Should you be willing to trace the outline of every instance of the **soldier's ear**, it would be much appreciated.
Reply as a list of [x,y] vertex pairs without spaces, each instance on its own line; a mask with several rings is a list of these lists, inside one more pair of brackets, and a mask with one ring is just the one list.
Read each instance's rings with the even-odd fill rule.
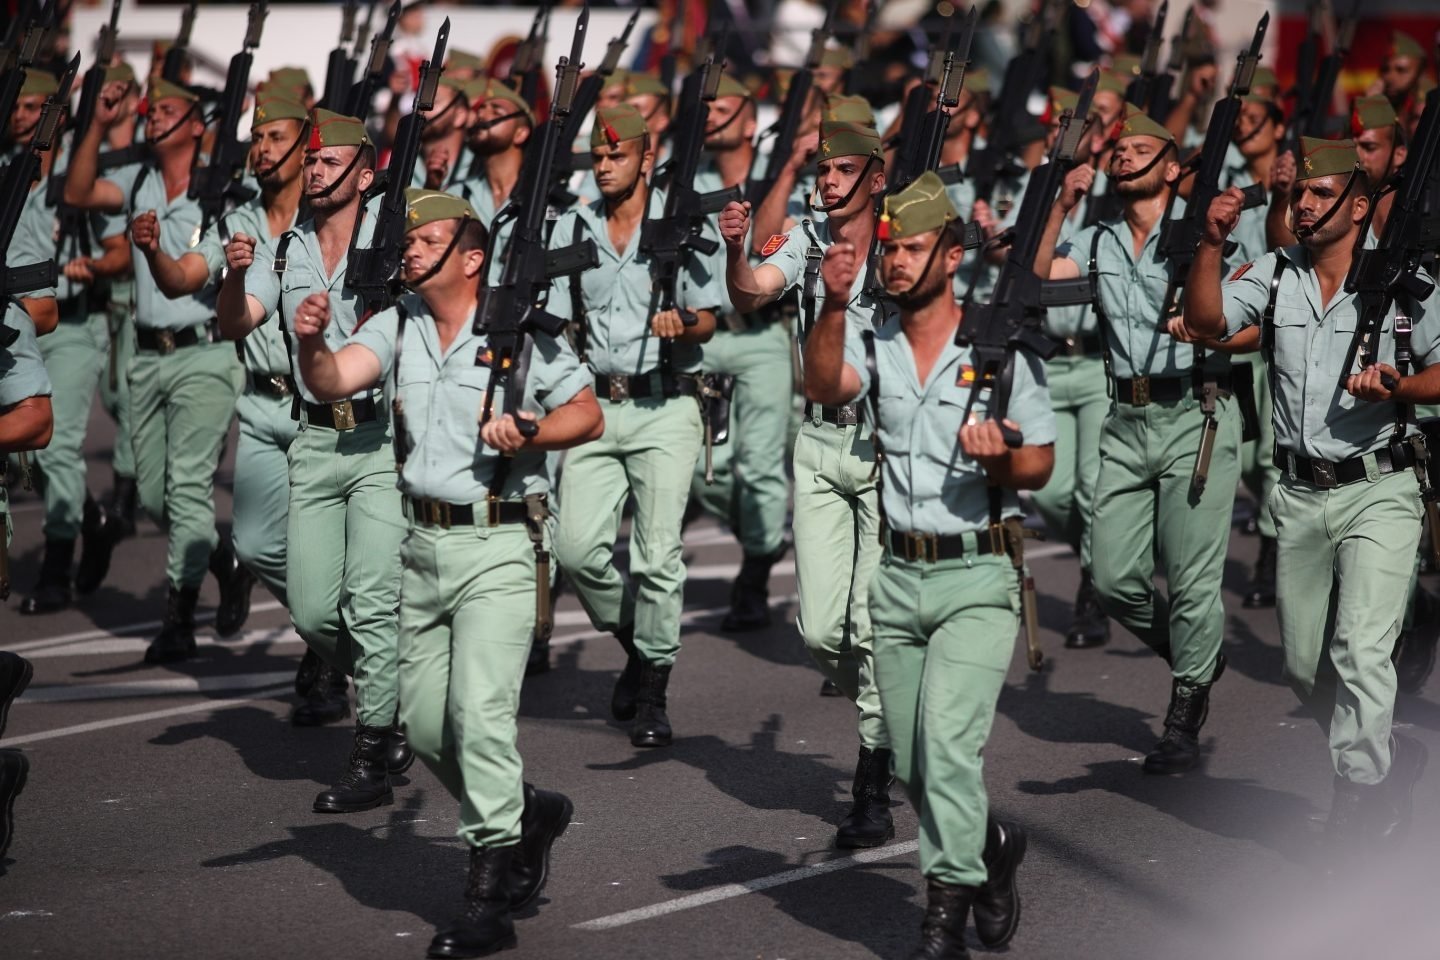
[[464,252],[463,268],[466,278],[479,277],[483,275],[485,256],[484,250],[478,248]]
[[1362,223],[1367,215],[1370,200],[1368,196],[1361,191],[1354,198],[1352,209],[1352,218],[1355,223]]
[[375,172],[371,169],[364,169],[359,172],[357,182],[358,188],[362,193],[368,190],[374,181]]

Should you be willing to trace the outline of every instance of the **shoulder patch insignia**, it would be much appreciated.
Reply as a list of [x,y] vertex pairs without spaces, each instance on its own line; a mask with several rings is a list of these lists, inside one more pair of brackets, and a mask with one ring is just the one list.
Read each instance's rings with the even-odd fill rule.
[[1234,281],[1239,279],[1245,275],[1253,266],[1253,262],[1247,262],[1236,269],[1229,278],[1229,281]]
[[960,373],[959,382],[966,384],[973,384],[976,380],[976,373],[974,367],[969,365],[962,365]]
[[766,242],[761,250],[762,257],[768,257],[779,251],[789,239],[789,234],[777,234],[771,236]]

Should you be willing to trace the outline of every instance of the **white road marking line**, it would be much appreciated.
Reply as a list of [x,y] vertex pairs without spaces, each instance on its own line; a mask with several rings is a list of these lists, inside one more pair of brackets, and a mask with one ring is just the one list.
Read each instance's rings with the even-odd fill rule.
[[855,854],[789,870],[742,883],[728,884],[672,900],[599,918],[573,925],[573,929],[589,931],[603,931],[642,921],[797,882],[830,873],[915,852],[918,848],[918,841],[914,840],[893,845],[859,852]]
[[[147,633],[160,628],[162,621],[156,620],[124,625],[108,629],[95,629],[50,637],[7,646],[10,652],[25,654],[31,651],[90,640],[123,637]],[[275,600],[252,603],[251,614],[284,609],[283,605]],[[210,623],[214,618],[213,610],[196,614],[196,623]]]
[[199,677],[184,676],[128,682],[110,683],[49,685],[29,688],[17,703],[49,703],[136,698],[166,695],[245,691],[293,681],[294,671],[270,671],[268,672]]
[[293,690],[292,684],[287,684],[260,690],[246,697],[207,701],[160,710],[128,715],[10,738],[0,743],[4,747],[12,747],[144,722],[195,713],[218,711],[264,699]]

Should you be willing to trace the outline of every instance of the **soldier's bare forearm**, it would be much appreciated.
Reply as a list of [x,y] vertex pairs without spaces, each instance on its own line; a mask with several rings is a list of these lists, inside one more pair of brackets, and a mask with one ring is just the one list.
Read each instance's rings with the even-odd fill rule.
[[848,403],[858,395],[858,382],[847,383],[844,355],[846,331],[846,303],[827,300],[823,302],[816,322],[806,338],[804,357],[804,391],[807,399],[823,405],[836,406]]
[[598,439],[604,432],[603,414],[591,389],[586,388],[569,401],[547,414],[538,424],[539,430],[526,446],[533,449],[549,451],[568,449]]
[[1222,261],[1222,247],[1202,240],[1197,249],[1185,287],[1183,318],[1186,330],[1192,337],[1202,340],[1217,340],[1225,336],[1226,330],[1221,289]]

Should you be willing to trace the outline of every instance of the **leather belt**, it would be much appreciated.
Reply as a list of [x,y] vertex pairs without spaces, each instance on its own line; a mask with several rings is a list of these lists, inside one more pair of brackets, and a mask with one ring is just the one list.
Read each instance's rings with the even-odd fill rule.
[[[1115,378],[1115,396],[1118,402],[1133,406],[1144,406],[1154,403],[1172,403],[1194,394],[1195,390],[1193,379],[1188,375],[1182,376],[1154,377],[1142,376],[1131,379]],[[1229,392],[1231,385],[1231,377],[1229,372],[1205,375],[1204,382],[1213,382],[1221,392]]]
[[846,426],[857,425],[861,418],[861,409],[859,403],[852,403],[837,407],[825,406],[817,406],[807,401],[804,410],[804,416],[806,420],[813,420],[816,410],[818,410],[822,421],[835,426]]
[[883,543],[893,555],[909,561],[931,562],[961,558],[967,555],[988,555],[999,553],[1003,548],[1000,538],[976,533],[942,535],[893,531],[886,531]]
[[1086,333],[1064,339],[1064,354],[1071,357],[1100,356],[1103,352],[1103,340],[1098,334]]
[[[665,396],[660,382],[661,378],[658,372],[633,376],[595,374],[595,392],[598,397],[608,399],[612,402]],[[675,374],[678,395],[695,397],[700,393],[695,374]]]
[[273,398],[288,399],[296,392],[293,381],[288,374],[263,374],[250,371],[249,380],[252,392]]
[[427,498],[407,497],[413,521],[425,526],[436,526],[447,529],[453,526],[496,526],[506,524],[524,523],[528,519],[529,509],[526,501],[498,500],[486,500],[477,518],[476,508],[469,504],[455,504]]
[[336,430],[345,430],[354,429],[357,425],[378,420],[379,406],[373,397],[358,399],[350,399],[329,403],[317,403],[305,402],[301,404],[304,419],[312,426],[332,428]]
[[1379,474],[1384,475],[1402,471],[1414,466],[1414,449],[1408,445],[1397,448],[1387,448],[1341,461],[1332,461],[1295,454],[1277,443],[1274,453],[1277,466],[1297,480],[1319,488],[1329,489],[1365,480],[1369,477],[1368,465],[1373,461]]
[[136,349],[140,351],[155,352],[165,355],[173,354],[178,349],[205,343],[216,342],[218,331],[215,321],[211,320],[204,324],[180,329],[136,327]]

